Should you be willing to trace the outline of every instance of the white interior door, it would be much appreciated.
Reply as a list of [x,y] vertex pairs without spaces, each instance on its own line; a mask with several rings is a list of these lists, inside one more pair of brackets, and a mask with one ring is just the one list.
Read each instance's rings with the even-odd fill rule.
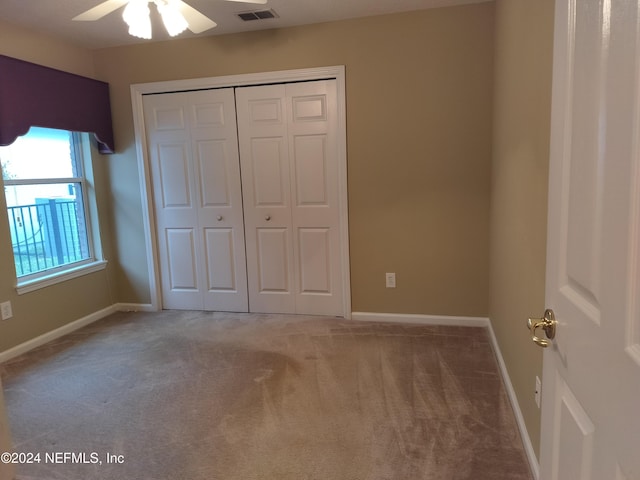
[[244,249],[244,232],[234,95],[232,88],[151,95],[144,96],[145,123],[152,179],[163,301],[163,307],[170,309],[189,309],[248,312],[248,303]]
[[341,258],[337,136],[337,96],[335,80],[237,88],[236,95],[245,216],[245,226],[250,310],[256,312],[343,315],[343,283]]
[[639,119],[640,79],[638,72],[640,53],[638,2],[629,0],[557,0],[555,34],[546,298],[558,321],[556,338],[544,354],[541,459],[541,478],[545,480],[640,480],[640,205]]

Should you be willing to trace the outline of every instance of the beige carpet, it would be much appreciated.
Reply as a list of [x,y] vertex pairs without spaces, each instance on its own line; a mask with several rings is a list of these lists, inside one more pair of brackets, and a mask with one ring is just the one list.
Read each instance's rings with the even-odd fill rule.
[[[16,452],[40,453],[41,462],[18,466],[18,479],[75,480],[103,479],[188,480],[444,480],[518,480],[531,478],[513,415],[484,328],[376,324],[312,317],[184,312],[163,312],[155,314],[122,312],[33,351],[1,366],[8,411]],[[123,463],[106,464],[106,454],[119,455]]]

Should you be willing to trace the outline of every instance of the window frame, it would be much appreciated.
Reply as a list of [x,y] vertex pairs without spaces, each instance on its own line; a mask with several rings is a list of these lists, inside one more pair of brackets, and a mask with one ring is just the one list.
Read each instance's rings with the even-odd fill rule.
[[[75,176],[71,177],[40,178],[30,179],[2,179],[2,187],[26,185],[36,185],[77,184],[81,191],[82,207],[82,212],[84,219],[88,252],[88,258],[75,262],[61,265],[21,276],[17,275],[16,259],[14,254],[14,272],[16,279],[16,290],[19,295],[105,269],[107,264],[103,257],[100,238],[98,215],[93,177],[92,162],[95,148],[87,133],[77,132],[70,132],[71,153]],[[10,223],[7,205],[7,222]]]

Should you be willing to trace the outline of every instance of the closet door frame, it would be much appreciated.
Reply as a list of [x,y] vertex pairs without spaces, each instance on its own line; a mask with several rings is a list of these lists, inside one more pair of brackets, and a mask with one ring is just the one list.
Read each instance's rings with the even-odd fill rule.
[[340,249],[343,284],[343,307],[342,316],[347,319],[351,318],[350,266],[349,255],[346,138],[346,107],[345,66],[334,66],[215,77],[136,84],[130,86],[133,113],[136,153],[138,166],[147,257],[149,286],[151,301],[150,310],[157,311],[162,309],[162,297],[160,277],[158,244],[156,232],[150,164],[144,118],[143,95],[148,94],[218,88],[248,86],[302,81],[335,79],[337,88],[338,112],[337,138],[338,148],[338,176],[340,227]]

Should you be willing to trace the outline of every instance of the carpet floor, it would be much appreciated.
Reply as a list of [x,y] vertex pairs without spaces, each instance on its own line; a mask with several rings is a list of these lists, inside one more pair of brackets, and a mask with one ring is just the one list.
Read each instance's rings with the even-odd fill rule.
[[532,479],[514,417],[485,328],[354,322],[341,319],[297,316],[164,311],[157,313],[118,313],[1,365],[9,421],[16,452],[39,456],[39,462],[17,465],[17,480],[145,479],[149,480],[528,480]]

